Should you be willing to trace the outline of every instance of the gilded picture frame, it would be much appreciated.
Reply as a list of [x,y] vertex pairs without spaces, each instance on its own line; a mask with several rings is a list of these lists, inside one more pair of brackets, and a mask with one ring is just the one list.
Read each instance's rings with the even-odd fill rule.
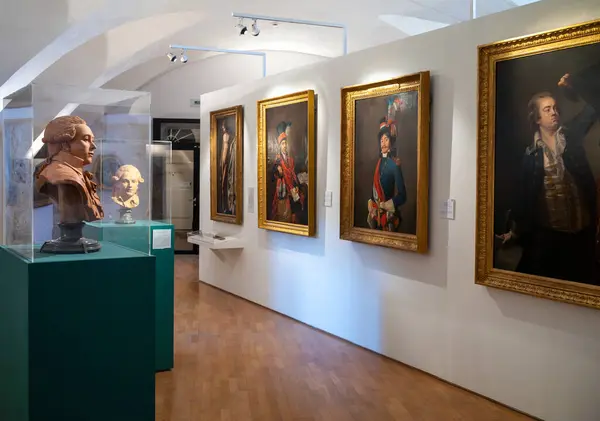
[[[340,235],[341,239],[425,254],[428,248],[429,144],[430,116],[430,71],[423,71],[417,73],[382,81],[341,88],[341,184]],[[380,144],[382,137],[380,123],[386,119],[394,121],[393,148],[398,150],[398,154],[394,154],[399,173],[403,174],[402,185],[406,185],[406,201],[394,209],[402,217],[396,226],[388,229],[384,225],[365,222],[372,216],[372,206],[376,182],[373,174],[379,174],[380,163],[386,157]],[[406,104],[403,112],[393,105]],[[403,166],[411,174],[401,173]],[[375,119],[387,114],[382,120]]]
[[232,224],[241,225],[243,221],[243,145],[244,141],[243,124],[243,105],[238,105],[210,112],[210,173],[211,209],[211,220]]
[[[543,100],[552,101],[553,106],[548,108],[558,132],[565,124],[566,135],[554,135],[558,146],[562,138],[566,145],[562,152],[552,152],[551,156],[560,156],[566,172],[570,172],[577,186],[578,175],[572,168],[587,166],[594,169],[597,178],[600,159],[591,157],[588,151],[598,149],[598,125],[584,158],[578,158],[586,165],[569,166],[568,150],[574,138],[566,116],[572,107],[575,118],[579,111],[569,103],[568,89],[572,98],[576,87],[584,88],[582,97],[600,104],[600,84],[591,85],[583,80],[598,79],[600,43],[600,20],[480,46],[478,50],[478,135],[475,284],[512,291],[546,299],[600,309],[600,287],[594,284],[599,260],[592,255],[594,238],[584,241],[592,260],[589,264],[591,276],[564,276],[570,268],[566,265],[559,271],[552,257],[541,253],[552,240],[548,236],[543,240],[534,240],[542,225],[546,231],[555,231],[554,217],[540,217],[537,209],[544,209],[544,214],[554,215],[555,210],[548,203],[549,158],[548,152],[553,150],[544,139],[545,127]],[[523,177],[531,172],[525,162],[539,162],[542,194],[522,194],[528,184],[523,182]],[[527,214],[537,218],[534,223],[520,224],[525,218],[504,202],[518,203],[517,197],[536,197],[545,202],[532,205]],[[530,130],[519,144],[520,161],[510,160],[507,156],[517,157],[517,153],[509,150],[508,143],[516,144],[518,119],[529,123]],[[519,254],[515,258],[507,251],[507,245],[512,243]],[[519,224],[527,227],[524,234],[509,234],[518,232]],[[526,115],[510,120],[511,113],[520,113]],[[563,238],[571,238],[571,232],[562,231]],[[536,266],[534,255],[542,256]],[[572,279],[591,279],[583,283]],[[561,272],[561,277],[547,275]],[[513,176],[510,172],[519,174],[519,180]],[[545,83],[539,79],[549,77]],[[534,246],[538,252],[530,252]],[[504,194],[512,189],[515,193]],[[579,188],[582,197],[585,192]],[[581,141],[580,149],[585,150]]]
[[315,192],[316,188],[315,165],[315,128],[315,94],[313,89],[257,101],[257,126],[258,144],[257,148],[258,228],[309,237],[315,236],[316,230]]

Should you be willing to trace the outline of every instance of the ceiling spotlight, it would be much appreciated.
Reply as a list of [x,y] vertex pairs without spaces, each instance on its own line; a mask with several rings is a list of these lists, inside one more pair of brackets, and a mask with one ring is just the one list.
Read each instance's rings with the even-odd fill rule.
[[243,18],[240,18],[239,22],[235,27],[238,29],[239,33],[240,36],[245,34],[247,32],[247,28],[243,23]]
[[256,19],[254,19],[251,28],[251,35],[254,36],[258,36],[260,32],[260,30],[258,27]]
[[177,56],[169,52],[167,55],[167,56],[171,62],[175,62],[177,58]]
[[187,54],[186,56],[185,51],[182,51],[181,58],[180,56],[180,61],[183,63],[187,63],[188,59]]

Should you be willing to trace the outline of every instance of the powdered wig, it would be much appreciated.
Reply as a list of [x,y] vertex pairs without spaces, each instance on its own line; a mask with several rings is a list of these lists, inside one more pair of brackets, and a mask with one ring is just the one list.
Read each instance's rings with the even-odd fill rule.
[[48,145],[49,154],[52,155],[59,152],[62,148],[63,144],[73,141],[76,135],[76,127],[79,125],[83,125],[87,124],[85,120],[77,116],[62,116],[56,118],[49,122],[45,129],[43,139],[42,137],[42,142]]
[[61,116],[63,117],[58,117],[48,123],[45,129],[44,136],[42,140],[43,143],[54,144],[68,142],[72,141],[75,138],[77,125],[84,125],[88,123],[78,116]]
[[117,181],[121,179],[126,174],[130,174],[134,176],[132,177],[140,183],[145,183],[139,170],[135,166],[127,164],[128,165],[124,165],[120,166],[113,177],[112,176],[113,181]]

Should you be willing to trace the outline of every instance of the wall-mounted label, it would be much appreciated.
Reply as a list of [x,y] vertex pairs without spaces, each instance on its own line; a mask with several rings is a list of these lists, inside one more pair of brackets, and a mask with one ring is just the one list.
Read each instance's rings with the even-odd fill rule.
[[324,206],[329,207],[333,206],[332,205],[332,191],[326,191],[325,193],[324,202]]
[[247,195],[248,199],[247,198],[248,206],[248,213],[254,213],[254,188],[252,187],[248,187],[247,191]]
[[455,200],[453,199],[449,199],[445,201],[442,204],[440,211],[442,218],[452,220],[456,219],[455,218]]

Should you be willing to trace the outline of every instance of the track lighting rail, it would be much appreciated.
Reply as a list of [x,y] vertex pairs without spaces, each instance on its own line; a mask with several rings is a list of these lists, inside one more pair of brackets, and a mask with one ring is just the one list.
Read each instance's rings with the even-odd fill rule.
[[186,51],[196,51],[213,52],[229,54],[249,55],[254,56],[258,56],[262,57],[262,77],[266,77],[266,53],[262,52],[242,50],[228,49],[210,47],[196,46],[188,46],[175,44],[171,44],[168,48],[181,50]]
[[328,22],[295,19],[278,17],[239,13],[233,12],[231,16],[241,19],[248,19],[256,21],[280,22],[285,23],[298,24],[303,25],[327,27],[341,29],[343,32],[343,54],[346,55],[348,51],[347,44],[347,27],[343,24]]

